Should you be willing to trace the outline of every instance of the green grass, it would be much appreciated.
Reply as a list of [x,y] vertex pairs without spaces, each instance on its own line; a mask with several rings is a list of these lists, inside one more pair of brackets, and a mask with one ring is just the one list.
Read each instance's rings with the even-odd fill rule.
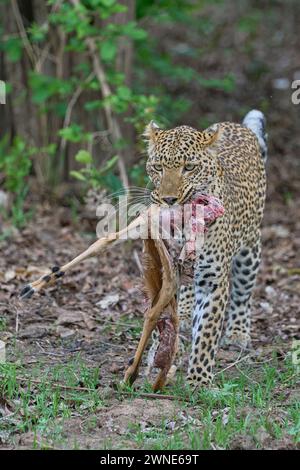
[[[254,448],[263,448],[262,433],[272,441],[288,438],[291,443],[300,443],[300,412],[299,399],[289,403],[286,398],[287,391],[295,388],[297,376],[296,369],[289,357],[285,361],[278,362],[275,358],[269,363],[258,366],[254,364],[242,365],[239,371],[218,374],[215,389],[194,391],[185,386],[184,376],[179,374],[174,385],[165,390],[165,394],[172,395],[176,412],[171,423],[166,418],[146,428],[142,423],[128,420],[128,434],[112,440],[108,437],[106,447],[122,448],[124,442],[131,441],[135,448],[159,450],[190,449],[194,450],[215,448],[230,449],[236,440],[250,439]],[[145,383],[140,390],[124,387],[104,398],[99,387],[99,368],[88,367],[79,356],[69,363],[50,366],[40,362],[28,371],[28,366],[12,364],[0,365],[0,405],[8,408],[13,414],[0,418],[0,435],[10,436],[12,443],[15,435],[30,431],[36,436],[44,436],[42,448],[64,445],[63,422],[75,416],[82,419],[81,432],[88,435],[96,428],[98,411],[109,405],[112,395],[120,401],[130,404],[133,399],[151,391],[150,384]],[[38,439],[34,439],[34,448],[42,447]],[[79,449],[80,445],[74,436],[73,447]],[[57,382],[71,388],[58,387]],[[124,391],[131,394],[124,397]]]
[[130,431],[130,437],[134,438],[139,448],[144,448],[156,450],[167,449],[190,449],[195,450],[216,448],[229,449],[236,438],[252,438],[254,447],[262,448],[261,433],[266,432],[271,441],[280,439],[287,435],[292,437],[295,444],[300,442],[300,408],[299,401],[291,404],[286,404],[284,391],[294,388],[297,375],[294,367],[290,360],[286,360],[283,366],[276,364],[262,366],[256,379],[251,380],[254,375],[251,366],[244,367],[241,375],[231,379],[223,375],[219,378],[218,389],[204,390],[195,393],[186,389],[181,379],[167,392],[177,396],[178,400],[189,399],[189,404],[180,402],[181,407],[187,414],[191,414],[198,424],[186,424],[179,430],[169,433],[163,422],[159,427],[146,432],[136,425]]
[[[78,413],[84,415],[88,413],[94,413],[105,404],[97,389],[99,382],[99,368],[88,368],[79,357],[68,364],[43,367],[41,363],[35,366],[30,372],[23,366],[8,363],[0,366],[0,398],[7,406],[13,410],[12,421],[8,415],[7,419],[0,419],[0,433],[5,431],[9,433],[22,433],[30,431],[45,435],[56,441],[62,431],[56,423],[57,418],[66,419]],[[67,387],[78,387],[74,390],[58,387],[57,382]],[[88,390],[79,390],[80,386]],[[51,436],[47,433],[51,428]],[[20,380],[20,378],[27,378],[27,380]]]
[[3,331],[5,331],[7,327],[7,321],[5,317],[0,316],[0,332]]
[[140,337],[142,329],[142,326],[139,318],[134,318],[136,317],[131,318],[125,315],[120,318],[116,319],[111,319],[107,320],[103,326],[102,331],[104,333],[112,333],[118,337],[124,335],[124,331],[126,331],[126,339],[138,340]]

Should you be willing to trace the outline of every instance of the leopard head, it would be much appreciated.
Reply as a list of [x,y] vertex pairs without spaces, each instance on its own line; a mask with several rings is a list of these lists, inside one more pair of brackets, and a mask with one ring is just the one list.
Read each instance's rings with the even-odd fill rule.
[[218,141],[220,137],[220,131],[217,125],[214,126],[204,131],[200,131],[188,126],[180,126],[170,130],[164,130],[160,128],[152,121],[145,129],[144,135],[148,143],[148,158],[146,166],[147,172],[154,186],[151,196],[152,202],[164,206],[169,206],[177,204],[183,204],[189,201],[196,192],[209,193],[212,186],[220,169],[218,165],[217,156]]

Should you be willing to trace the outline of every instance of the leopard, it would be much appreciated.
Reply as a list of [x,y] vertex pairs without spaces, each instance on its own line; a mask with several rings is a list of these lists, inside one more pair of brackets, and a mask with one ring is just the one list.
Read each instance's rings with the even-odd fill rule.
[[[197,255],[193,280],[190,285],[182,285],[179,291],[178,302],[178,314],[185,331],[190,324],[191,334],[191,350],[188,362],[187,383],[197,387],[210,387],[213,380],[217,352],[221,344],[232,345],[242,349],[250,347],[251,309],[252,299],[261,257],[261,225],[265,206],[267,145],[266,122],[264,114],[260,110],[253,109],[246,115],[241,123],[227,122],[219,122],[202,131],[186,125],[181,125],[171,129],[163,129],[152,120],[146,128],[144,134],[148,154],[146,169],[153,186],[150,196],[152,203],[164,207],[183,205],[192,199],[196,193],[217,197],[225,208],[224,215],[213,222],[206,232],[203,247]],[[158,332],[154,332],[152,345],[148,355],[148,370],[152,369],[153,359],[159,338]]]

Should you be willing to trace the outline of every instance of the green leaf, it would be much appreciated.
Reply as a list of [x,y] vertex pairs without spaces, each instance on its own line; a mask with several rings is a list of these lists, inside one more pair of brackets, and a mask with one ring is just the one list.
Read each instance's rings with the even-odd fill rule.
[[16,62],[20,60],[22,55],[22,42],[20,38],[14,37],[12,37],[7,39],[5,43],[0,47],[5,50],[7,54],[8,59],[12,62]]
[[83,141],[87,141],[91,139],[91,134],[83,131],[81,126],[75,123],[71,125],[71,126],[63,128],[64,129],[59,130],[58,135],[71,142],[77,143]]
[[33,42],[42,42],[45,38],[49,28],[47,24],[39,25],[35,23],[33,23],[28,29],[28,31]]
[[103,41],[100,45],[100,55],[102,59],[103,60],[107,62],[111,61],[115,58],[117,50],[115,42],[110,39]]
[[72,176],[76,179],[82,181],[86,181],[86,178],[85,177],[81,172],[77,171],[71,171],[70,174]]
[[87,109],[85,110],[90,111],[101,108],[103,105],[103,101],[101,100],[93,100],[95,101],[90,101],[85,103],[84,105],[84,109]]
[[117,94],[119,98],[126,101],[131,99],[132,93],[130,89],[128,87],[124,86],[119,86],[117,89]]
[[104,165],[99,171],[102,174],[110,170],[114,167],[118,160],[118,155],[115,155],[107,161]]
[[33,99],[34,103],[41,104],[47,102],[51,98],[55,96],[59,96],[64,98],[68,96],[72,91],[72,80],[66,80],[58,79],[49,75],[45,75],[34,72],[29,72],[29,83],[32,91]]
[[110,7],[114,5],[116,0],[101,0],[101,4],[106,7]]
[[75,159],[76,161],[80,163],[85,164],[87,165],[92,163],[92,158],[91,154],[87,151],[83,150],[81,150],[76,154]]
[[122,33],[127,36],[134,40],[145,40],[148,36],[147,32],[143,29],[138,27],[137,26],[135,22],[130,22],[126,24],[125,24],[122,29]]

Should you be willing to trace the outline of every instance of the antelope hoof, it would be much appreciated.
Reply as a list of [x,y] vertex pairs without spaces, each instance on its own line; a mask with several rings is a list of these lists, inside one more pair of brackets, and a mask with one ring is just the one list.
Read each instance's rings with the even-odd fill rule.
[[35,289],[29,284],[30,285],[26,285],[22,290],[20,294],[20,297],[22,300],[31,298],[35,291]]
[[138,368],[137,368],[132,365],[132,366],[129,367],[125,373],[124,382],[130,385],[131,385],[134,383],[138,376]]

